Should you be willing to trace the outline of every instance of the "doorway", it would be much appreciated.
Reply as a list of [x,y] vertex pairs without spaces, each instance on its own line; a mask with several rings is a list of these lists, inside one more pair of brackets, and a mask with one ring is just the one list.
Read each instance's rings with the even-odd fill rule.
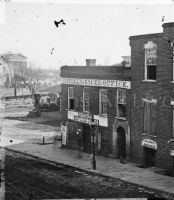
[[143,157],[144,167],[150,167],[155,166],[156,152],[156,150],[154,149],[144,147],[143,150]]
[[91,130],[89,126],[83,126],[83,131],[82,135],[83,139],[83,146],[84,152],[91,153]]
[[121,155],[123,157],[126,158],[126,140],[125,129],[121,127],[118,127],[117,130],[117,148],[118,146],[117,151],[117,158],[120,158]]

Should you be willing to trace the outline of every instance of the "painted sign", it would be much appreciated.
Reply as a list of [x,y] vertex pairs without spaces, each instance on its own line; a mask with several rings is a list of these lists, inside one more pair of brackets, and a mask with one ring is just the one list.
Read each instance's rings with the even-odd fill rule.
[[75,111],[68,111],[68,119],[79,122],[84,123],[91,125],[101,126],[106,127],[108,127],[108,118],[105,116],[94,115],[94,122],[92,122],[92,118],[91,115],[77,112]]
[[66,147],[67,135],[67,126],[62,125],[61,128],[61,133],[62,141],[62,145],[65,145]]
[[94,119],[92,123],[92,117],[89,115],[84,114],[80,113],[79,114],[74,116],[74,121],[81,122],[82,123],[86,123],[86,124],[98,126],[98,120]]
[[150,148],[157,150],[157,143],[154,141],[150,139],[144,139],[142,142],[142,146]]
[[171,150],[170,155],[173,156],[174,156],[174,150]]
[[61,78],[61,84],[79,85],[86,86],[90,86],[107,87],[112,87],[121,88],[130,89],[131,87],[131,82],[129,81],[110,80],[91,79],[87,79],[73,78]]

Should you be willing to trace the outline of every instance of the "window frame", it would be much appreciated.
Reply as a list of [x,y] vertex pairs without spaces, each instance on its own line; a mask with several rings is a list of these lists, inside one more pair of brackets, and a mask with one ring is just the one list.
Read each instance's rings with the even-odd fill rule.
[[[68,110],[74,110],[74,105],[73,106],[73,109],[70,109],[70,99],[73,99],[73,104],[74,104],[74,91],[74,87],[68,87]],[[72,97],[70,97],[70,89],[72,89]]]
[[[156,133],[157,121],[157,104],[151,101],[146,100],[146,101],[143,102],[143,134],[154,136],[156,137],[157,131]],[[146,111],[144,110],[147,109]],[[146,112],[146,117],[145,115]],[[145,126],[146,123],[146,128]],[[154,130],[153,128],[154,126]]]
[[[89,87],[84,87],[83,90],[83,112],[88,113],[89,113],[90,109],[90,102],[89,91]],[[88,93],[88,97],[86,100],[85,94],[85,90],[88,90],[87,95]],[[84,109],[86,108],[85,105],[86,107],[86,102],[88,102],[88,110]]]
[[[118,88],[117,91],[117,101],[116,112],[116,116],[117,118],[126,119],[126,110],[125,112],[125,117],[120,117],[119,110],[119,105],[124,105],[125,106],[125,110],[126,108],[126,89],[124,89]],[[125,95],[124,99],[125,97],[125,102],[121,103],[120,101],[119,103],[119,92],[122,91],[123,92],[124,91]]]
[[[107,101],[108,89],[104,88],[100,89],[99,90],[99,115],[103,115],[107,116],[108,114]],[[106,102],[102,102],[102,93],[101,95],[102,91],[106,91]],[[103,107],[102,109],[103,105],[104,103],[106,107],[104,108],[106,108],[106,112],[103,112]]]
[[[145,53],[145,69],[144,80],[149,81],[156,81],[157,79],[157,45],[151,41],[148,41],[147,44],[144,45]],[[150,51],[151,49],[152,51],[155,50],[155,61],[154,65],[153,63],[148,64],[147,61],[147,57],[148,51]],[[149,67],[152,66],[156,66],[156,75],[155,73],[156,79],[149,79],[148,72],[148,67]]]

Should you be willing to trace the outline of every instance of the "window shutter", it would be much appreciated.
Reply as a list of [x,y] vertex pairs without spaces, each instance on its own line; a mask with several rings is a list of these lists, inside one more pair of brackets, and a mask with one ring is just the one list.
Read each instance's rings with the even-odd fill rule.
[[144,103],[144,132],[147,134],[151,133],[150,132],[150,102],[146,101]]
[[156,104],[152,103],[151,106],[151,133],[154,135],[156,135]]
[[151,124],[151,117],[150,114],[151,116],[150,109],[150,104],[151,106],[150,102],[147,102],[147,134],[150,134]]
[[147,102],[143,102],[143,108],[144,114],[143,112],[144,116],[144,132],[147,133]]

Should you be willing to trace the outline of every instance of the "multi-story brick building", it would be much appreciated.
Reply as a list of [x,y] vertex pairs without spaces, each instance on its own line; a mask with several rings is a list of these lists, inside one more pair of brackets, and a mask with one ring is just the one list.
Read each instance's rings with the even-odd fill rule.
[[120,66],[95,66],[95,60],[87,60],[87,66],[63,66],[61,69],[61,74],[62,82],[61,87],[62,99],[61,103],[62,113],[62,124],[64,128],[63,130],[67,130],[67,145],[68,147],[77,149],[81,147],[86,152],[90,153],[92,149],[91,128],[91,120],[93,115],[96,125],[97,125],[94,131],[95,135],[95,145],[97,153],[107,155],[107,156],[118,157],[122,154],[126,156],[126,159],[129,159],[130,151],[130,91],[131,85],[130,68],[120,64]]
[[174,111],[173,107],[174,87],[174,23],[165,23],[163,26],[163,32],[161,33],[133,36],[130,37],[131,54],[131,100],[131,140],[130,144],[131,148],[131,159],[140,163],[144,163],[145,166],[151,166],[155,165],[161,167],[170,168],[172,164],[171,150],[174,150]]

